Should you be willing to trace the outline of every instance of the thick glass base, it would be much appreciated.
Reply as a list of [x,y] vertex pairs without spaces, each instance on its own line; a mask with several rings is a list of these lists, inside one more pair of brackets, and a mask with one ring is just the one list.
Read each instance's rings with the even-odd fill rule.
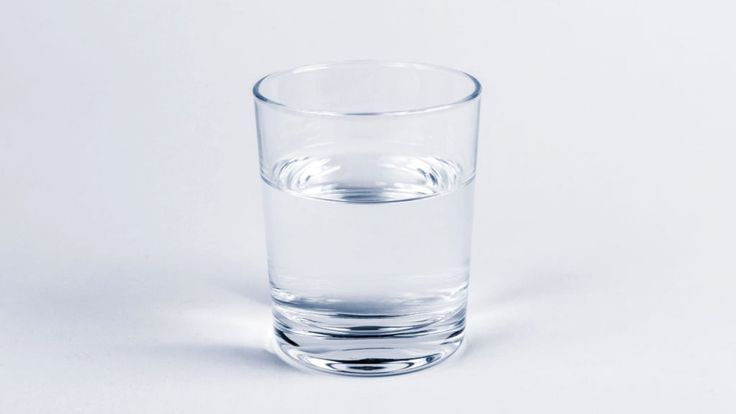
[[315,321],[315,314],[295,319],[293,313],[276,303],[274,307],[275,323],[275,337],[278,350],[282,356],[301,366],[329,373],[358,376],[382,376],[409,373],[435,365],[453,354],[461,345],[464,335],[465,310],[464,306],[438,319],[436,313],[433,318],[421,320],[418,315],[394,316],[382,322],[373,318],[361,320],[347,315],[321,315]]

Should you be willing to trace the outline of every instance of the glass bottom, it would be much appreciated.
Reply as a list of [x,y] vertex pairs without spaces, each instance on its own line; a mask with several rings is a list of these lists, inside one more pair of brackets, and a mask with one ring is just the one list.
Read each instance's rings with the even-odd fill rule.
[[[322,316],[316,325],[313,316],[294,319],[293,310],[284,310],[281,305],[274,304],[275,328],[275,342],[281,356],[300,366],[327,373],[357,376],[380,376],[395,375],[413,372],[435,365],[452,355],[460,346],[464,338],[465,306],[438,320],[434,314],[432,319],[422,320],[415,315],[391,318],[390,328],[377,324],[361,325],[356,323],[356,319],[343,314]],[[403,318],[412,325],[403,325],[401,329],[395,329]]]

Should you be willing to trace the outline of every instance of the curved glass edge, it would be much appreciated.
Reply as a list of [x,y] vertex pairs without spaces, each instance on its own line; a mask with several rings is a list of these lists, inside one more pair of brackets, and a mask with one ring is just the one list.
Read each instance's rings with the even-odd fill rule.
[[[252,88],[252,92],[256,100],[277,108],[307,115],[334,116],[340,117],[359,116],[395,116],[419,114],[444,110],[453,108],[474,100],[480,97],[482,90],[482,85],[478,79],[466,72],[443,66],[421,63],[372,60],[355,60],[330,63],[300,66],[295,68],[271,73],[259,79]],[[459,100],[445,104],[406,110],[396,111],[354,112],[320,111],[293,107],[270,99],[260,92],[260,85],[267,79],[283,75],[300,73],[346,65],[358,65],[360,64],[392,67],[411,68],[421,70],[432,70],[453,73],[465,77],[473,83],[474,87],[473,92]]]

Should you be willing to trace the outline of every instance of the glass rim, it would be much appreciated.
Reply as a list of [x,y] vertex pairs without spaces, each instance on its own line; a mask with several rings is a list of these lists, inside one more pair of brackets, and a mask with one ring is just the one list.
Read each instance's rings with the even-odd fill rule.
[[[308,115],[337,116],[345,117],[352,116],[390,116],[419,114],[449,109],[456,107],[479,98],[481,94],[482,87],[478,79],[466,72],[448,67],[431,64],[411,62],[376,60],[350,60],[331,63],[304,65],[285,70],[269,73],[258,80],[252,88],[253,95],[257,101],[270,105],[277,108]],[[443,72],[463,77],[472,82],[473,86],[472,92],[458,100],[447,103],[404,110],[374,111],[362,112],[313,110],[291,106],[267,97],[261,91],[261,86],[264,81],[280,76],[333,68],[341,66],[349,66],[352,65],[371,65],[389,67],[408,68],[416,70]]]

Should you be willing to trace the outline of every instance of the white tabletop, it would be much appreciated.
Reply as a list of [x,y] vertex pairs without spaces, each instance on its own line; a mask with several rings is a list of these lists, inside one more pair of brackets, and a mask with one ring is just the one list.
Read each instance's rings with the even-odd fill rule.
[[[736,96],[733,7],[711,1],[679,4],[661,1],[588,2],[578,1],[456,2],[405,1],[215,2],[162,1],[88,2],[11,2],[0,16],[0,413],[138,413],[483,412],[512,413],[733,412],[736,389],[735,218]],[[262,74],[296,65],[359,58],[421,61],[457,67],[475,74],[484,84],[467,342],[460,354],[432,369],[400,377],[361,379],[304,373],[287,366],[267,350],[270,317],[253,111],[249,87]]]

